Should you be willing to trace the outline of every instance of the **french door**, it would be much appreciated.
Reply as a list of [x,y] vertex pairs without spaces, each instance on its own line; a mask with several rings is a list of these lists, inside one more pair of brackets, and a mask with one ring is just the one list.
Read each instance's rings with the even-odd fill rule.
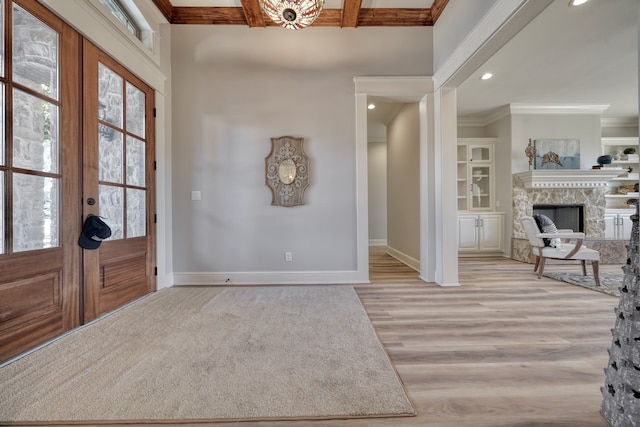
[[99,250],[84,250],[84,320],[89,321],[155,289],[155,213],[154,128],[153,117],[154,93],[151,88],[87,40],[83,44],[83,123],[83,211],[85,219],[88,214],[100,215],[112,230],[111,238],[102,242]]
[[[0,361],[10,358],[155,289],[155,275],[154,174],[153,91],[125,69],[80,36],[76,31],[34,0],[0,0],[0,215]],[[99,215],[112,227],[112,237],[95,250],[82,249],[77,243],[83,221],[89,213]]]

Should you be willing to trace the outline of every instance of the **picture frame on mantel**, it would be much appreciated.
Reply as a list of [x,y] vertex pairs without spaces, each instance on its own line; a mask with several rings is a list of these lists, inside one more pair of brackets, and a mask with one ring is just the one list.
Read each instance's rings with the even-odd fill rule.
[[580,170],[580,139],[534,139],[535,157],[534,169],[539,170],[557,169]]

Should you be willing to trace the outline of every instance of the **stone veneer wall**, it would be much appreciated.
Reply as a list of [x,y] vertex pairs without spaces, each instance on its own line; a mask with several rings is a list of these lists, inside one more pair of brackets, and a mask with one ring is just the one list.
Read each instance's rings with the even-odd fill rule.
[[584,204],[585,245],[600,252],[602,264],[624,264],[626,260],[626,241],[604,240],[605,224],[604,219],[606,203],[605,197],[606,187],[582,188],[525,188],[519,177],[513,176],[513,189],[512,193],[513,211],[512,259],[524,262],[532,262],[531,251],[522,223],[522,217],[533,215],[533,205],[544,204]]

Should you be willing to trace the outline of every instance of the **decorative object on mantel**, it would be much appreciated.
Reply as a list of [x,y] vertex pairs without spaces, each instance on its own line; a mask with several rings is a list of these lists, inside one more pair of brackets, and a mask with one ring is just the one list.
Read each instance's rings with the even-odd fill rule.
[[310,25],[314,22],[321,12],[323,7],[323,0],[260,0],[260,4],[265,13],[276,23],[287,29],[301,29]]
[[534,140],[535,154],[535,169],[580,169],[580,141],[577,139],[539,139]]
[[[592,169],[596,169],[609,168],[613,160],[613,157],[610,155],[601,155],[596,160],[598,164],[593,166],[592,165]],[[623,170],[619,167],[615,168],[618,169]]]
[[525,149],[525,153],[528,158],[529,170],[531,170],[535,160],[536,150],[536,149],[532,142],[531,138],[529,138],[528,144],[526,148]]
[[597,162],[600,166],[605,165],[611,164],[612,160],[612,156],[610,155],[602,155],[597,158]]
[[272,190],[272,205],[288,207],[304,204],[304,192],[309,184],[309,159],[302,148],[303,138],[296,138],[289,136],[284,136],[277,138],[271,138],[272,147],[269,155],[265,158],[266,178],[266,185]]
[[[612,427],[636,427],[640,418],[640,274],[639,243],[639,221],[638,199],[633,199],[628,202],[635,204],[636,212],[631,217],[633,225],[629,244],[627,248],[628,257],[626,265],[622,267],[624,274],[620,289],[620,297],[619,306],[615,309],[616,317],[615,325],[612,331],[612,344],[609,350],[609,362],[605,370],[605,383],[601,390],[603,398],[601,409],[601,413]],[[637,182],[634,190],[639,191]]]

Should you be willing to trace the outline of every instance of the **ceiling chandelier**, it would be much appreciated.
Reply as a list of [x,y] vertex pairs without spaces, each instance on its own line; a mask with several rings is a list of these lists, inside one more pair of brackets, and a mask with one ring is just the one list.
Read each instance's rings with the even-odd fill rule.
[[323,4],[323,0],[261,0],[262,7],[266,14],[276,23],[288,29],[300,29],[311,25],[319,15],[322,10]]

